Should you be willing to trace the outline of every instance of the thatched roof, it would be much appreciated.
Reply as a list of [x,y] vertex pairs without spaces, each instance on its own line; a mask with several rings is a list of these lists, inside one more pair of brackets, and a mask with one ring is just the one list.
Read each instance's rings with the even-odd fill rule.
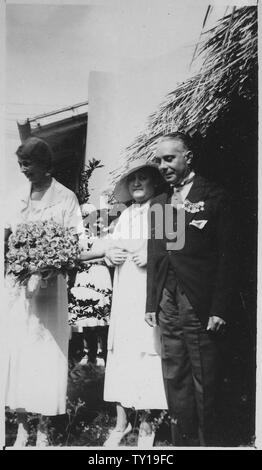
[[[211,123],[229,110],[232,96],[238,95],[247,100],[255,99],[257,74],[257,7],[236,8],[235,6],[230,14],[219,20],[216,26],[202,35],[202,40],[198,48],[198,53],[202,58],[202,66],[199,73],[179,85],[175,90],[168,94],[165,100],[149,118],[147,127],[126,150],[125,156],[126,162],[145,156],[150,160],[154,155],[154,150],[159,137],[166,133],[178,130],[186,131],[193,134],[197,131],[204,135]],[[117,179],[120,170],[113,172],[113,180]]]

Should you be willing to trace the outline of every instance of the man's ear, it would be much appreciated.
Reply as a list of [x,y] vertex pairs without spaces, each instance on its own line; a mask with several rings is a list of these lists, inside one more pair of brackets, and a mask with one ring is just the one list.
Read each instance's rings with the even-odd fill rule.
[[192,162],[193,156],[193,155],[192,151],[188,151],[187,155],[186,156],[186,160],[189,166]]

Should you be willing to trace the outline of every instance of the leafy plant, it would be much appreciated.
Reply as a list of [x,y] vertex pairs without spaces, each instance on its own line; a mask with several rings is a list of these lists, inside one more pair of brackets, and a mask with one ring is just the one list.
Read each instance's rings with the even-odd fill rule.
[[85,166],[84,170],[80,173],[79,189],[76,194],[78,198],[80,205],[86,203],[89,199],[90,195],[89,188],[89,180],[95,170],[104,166],[105,165],[101,164],[101,160],[97,160],[94,158],[89,160]]

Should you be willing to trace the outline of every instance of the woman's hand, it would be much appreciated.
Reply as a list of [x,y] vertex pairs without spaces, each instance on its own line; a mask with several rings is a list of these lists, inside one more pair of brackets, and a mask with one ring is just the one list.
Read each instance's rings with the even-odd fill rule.
[[43,281],[47,281],[52,278],[56,276],[57,275],[57,271],[53,269],[54,270],[51,269],[47,270],[42,270],[41,272],[41,276],[43,280]]
[[142,267],[146,266],[147,262],[147,252],[145,250],[141,250],[133,256],[133,260],[138,267]]
[[124,263],[127,257],[127,252],[123,249],[115,247],[108,247],[108,249],[106,251],[106,257],[115,265],[120,265]]

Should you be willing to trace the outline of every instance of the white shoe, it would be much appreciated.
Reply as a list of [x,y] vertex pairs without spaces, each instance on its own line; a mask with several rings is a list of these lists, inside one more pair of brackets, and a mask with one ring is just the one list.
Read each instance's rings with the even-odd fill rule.
[[39,447],[47,447],[49,446],[49,442],[48,437],[46,433],[41,431],[38,428],[37,435],[36,446]]
[[19,424],[18,429],[16,440],[13,446],[15,448],[25,447],[27,444],[29,438],[29,434],[27,430],[24,428],[22,424]]
[[105,367],[105,364],[104,359],[98,357],[96,363],[96,365],[101,367]]
[[153,446],[154,441],[155,437],[155,433],[153,430],[150,434],[146,434],[143,430],[142,432],[140,431],[139,433],[137,446],[141,449],[145,449],[152,448]]
[[80,365],[86,365],[88,362],[88,357],[86,354],[79,362]]
[[104,447],[113,448],[118,447],[120,443],[124,436],[128,434],[132,429],[132,427],[130,423],[128,423],[127,426],[124,431],[121,431],[113,429],[110,433],[109,436],[103,445]]

